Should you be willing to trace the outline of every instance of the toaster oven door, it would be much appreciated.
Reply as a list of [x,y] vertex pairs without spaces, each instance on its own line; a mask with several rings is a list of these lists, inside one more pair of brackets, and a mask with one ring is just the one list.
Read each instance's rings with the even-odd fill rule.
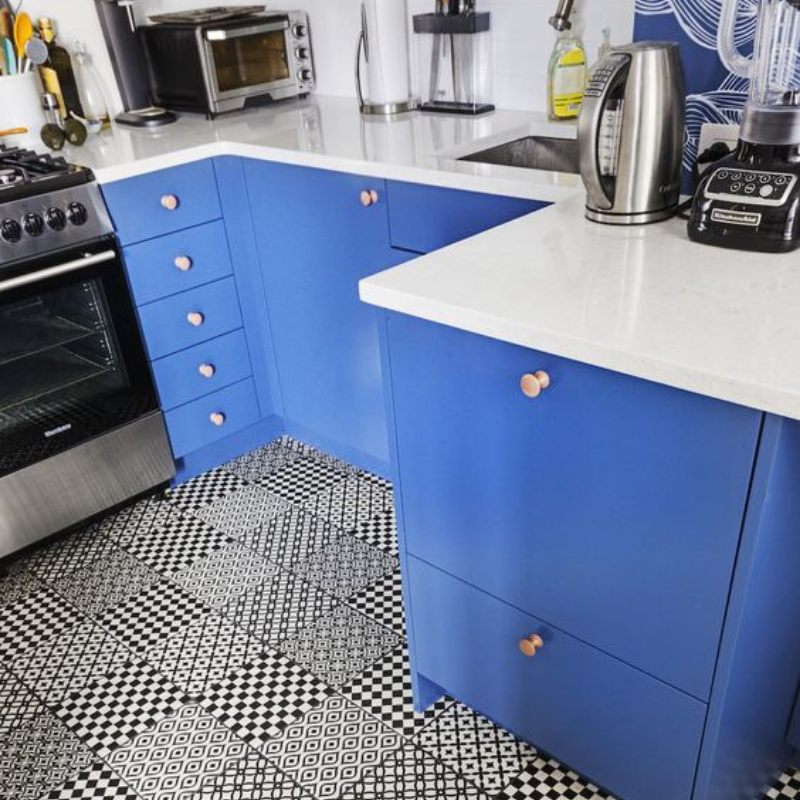
[[296,86],[291,46],[291,36],[288,20],[284,20],[252,24],[247,26],[221,26],[204,30],[204,36],[210,86],[216,104],[245,97],[266,94]]

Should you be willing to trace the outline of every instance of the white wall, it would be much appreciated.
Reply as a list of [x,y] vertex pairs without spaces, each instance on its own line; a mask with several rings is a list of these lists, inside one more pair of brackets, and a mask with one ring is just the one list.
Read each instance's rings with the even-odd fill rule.
[[[479,10],[491,11],[493,16],[494,99],[497,107],[527,110],[543,110],[545,105],[547,65],[555,34],[546,22],[556,8],[556,0],[477,0]],[[296,0],[282,7],[301,8],[309,13],[317,68],[319,93],[354,97],[353,74],[354,53],[359,20],[360,0]],[[50,14],[59,26],[61,42],[69,45],[76,36],[85,42],[108,87],[109,100],[116,110],[120,103],[92,0],[25,0],[25,7],[32,16]],[[611,26],[615,43],[628,42],[632,37],[635,0],[576,0],[585,22],[585,40],[592,61],[600,42],[602,28]],[[207,0],[138,0],[137,18],[144,22],[148,14],[211,5]],[[435,0],[407,0],[411,14],[432,10]],[[249,5],[253,0],[225,0],[230,5]]]

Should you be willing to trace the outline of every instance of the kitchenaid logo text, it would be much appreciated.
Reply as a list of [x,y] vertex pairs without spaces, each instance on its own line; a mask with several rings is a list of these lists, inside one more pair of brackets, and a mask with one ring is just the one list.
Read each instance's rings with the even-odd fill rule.
[[68,423],[55,428],[45,432],[45,438],[51,438],[54,436],[64,433],[72,429],[72,424]]
[[762,220],[762,214],[758,213],[744,212],[714,209],[711,216],[714,222],[751,227],[759,227]]

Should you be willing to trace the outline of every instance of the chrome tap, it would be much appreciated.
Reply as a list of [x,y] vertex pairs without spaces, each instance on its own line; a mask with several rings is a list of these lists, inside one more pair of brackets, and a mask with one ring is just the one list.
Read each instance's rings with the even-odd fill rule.
[[572,22],[570,21],[574,0],[559,0],[559,4],[556,11],[555,15],[549,19],[549,24],[556,30],[560,32],[566,30],[572,29]]

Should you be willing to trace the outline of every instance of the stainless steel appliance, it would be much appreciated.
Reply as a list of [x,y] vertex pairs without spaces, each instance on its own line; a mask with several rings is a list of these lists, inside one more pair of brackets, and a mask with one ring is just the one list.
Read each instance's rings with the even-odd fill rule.
[[0,558],[52,533],[68,527],[168,481],[174,474],[173,461],[113,228],[99,190],[89,171],[66,164],[63,160],[0,146]]
[[679,205],[685,117],[685,82],[679,44],[670,42],[641,42],[615,48],[593,67],[579,121],[579,139],[581,174],[587,189],[587,217],[596,222],[619,225],[653,223],[673,216]]
[[719,37],[719,50],[724,62],[735,74],[750,78],[750,94],[736,151],[718,162],[705,174],[698,188],[689,225],[689,235],[694,241],[726,247],[767,252],[791,252],[800,245],[800,0],[764,0],[760,3],[754,55],[752,59],[743,57],[738,50],[735,38],[739,0],[729,0],[725,3]]
[[216,22],[194,23],[165,23],[140,27],[154,101],[171,109],[201,112],[211,117],[227,111],[240,109],[251,103],[306,96],[315,86],[315,77],[308,21],[304,11],[272,12]]

